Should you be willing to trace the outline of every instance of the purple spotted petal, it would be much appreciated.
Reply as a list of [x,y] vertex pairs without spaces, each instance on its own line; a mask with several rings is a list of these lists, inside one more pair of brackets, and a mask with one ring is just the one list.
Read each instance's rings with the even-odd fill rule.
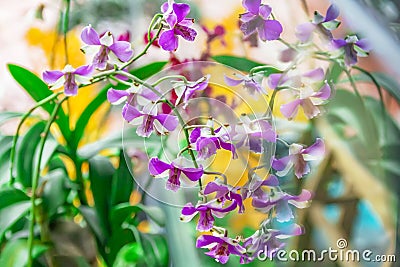
[[66,73],[65,75],[64,90],[64,94],[67,96],[73,96],[77,94],[78,90],[78,86],[75,81],[75,75],[71,73]]
[[57,80],[61,78],[64,74],[63,72],[59,71],[55,70],[57,71],[47,71],[43,72],[42,77],[43,75],[43,79],[46,83],[51,84],[55,83]]
[[282,26],[280,22],[276,20],[266,20],[259,28],[258,26],[258,31],[260,39],[264,41],[268,41],[275,40],[279,39],[280,35],[281,34],[283,30]]
[[98,33],[90,26],[86,26],[82,31],[81,36],[82,41],[87,44],[90,45],[101,45]]
[[142,113],[137,109],[128,103],[126,103],[123,108],[122,113],[123,118],[127,121],[130,122],[134,119],[138,117],[145,115]]
[[225,75],[224,74],[224,79],[226,84],[230,86],[236,86],[243,82],[243,79],[237,79],[239,80],[231,78]]
[[125,90],[120,90],[112,89],[112,88],[107,91],[107,98],[109,102],[113,104],[118,102],[123,98],[125,98],[129,96],[131,94]]
[[173,51],[177,49],[178,47],[178,38],[175,36],[173,28],[172,30],[164,31],[160,36],[159,40],[159,44],[162,48],[163,49],[167,51]]
[[151,159],[150,159],[148,167],[150,174],[155,176],[161,174],[167,170],[171,169],[172,168],[171,164],[166,163],[162,161],[157,158],[153,158]]
[[216,154],[217,148],[219,148],[219,145],[217,141],[215,140],[218,138],[209,138],[203,137],[205,138],[199,138],[196,143],[196,149],[198,153],[198,157],[201,161],[202,160],[206,159]]
[[304,43],[310,40],[312,32],[314,31],[316,27],[313,23],[309,22],[298,25],[296,28],[296,36],[300,41]]
[[203,232],[211,230],[214,224],[214,222],[215,220],[210,211],[199,211],[199,220],[197,226],[197,230]]
[[182,168],[181,171],[192,181],[197,181],[201,178],[204,173],[204,172],[202,168]]
[[87,76],[91,75],[94,69],[95,68],[91,65],[86,65],[82,66],[78,68],[74,71],[71,73],[76,74],[82,76]]
[[237,155],[235,147],[233,144],[221,141],[220,140],[220,144],[223,149],[228,150],[232,152],[232,158],[235,159],[239,156]]
[[160,114],[154,117],[161,123],[161,125],[169,131],[171,131],[175,130],[179,123],[178,119],[176,116],[168,114]]
[[[249,36],[254,33],[257,29],[259,25],[259,22],[257,17],[253,18],[252,18],[247,21],[243,22],[240,26],[240,30],[242,31],[245,36],[245,37]],[[244,16],[245,15],[241,16],[244,17]]]
[[295,100],[286,104],[281,105],[280,110],[283,115],[287,118],[289,119],[293,119],[296,115],[299,107],[302,102],[302,100],[298,99]]
[[264,5],[260,6],[259,10],[259,14],[262,19],[267,20],[271,14],[272,10],[272,8],[268,5]]
[[129,42],[123,41],[118,41],[114,43],[108,48],[123,62],[125,62],[127,61],[132,57],[133,53],[132,48],[131,50],[131,45]]
[[204,190],[204,194],[210,194],[216,192],[216,194],[215,198],[218,199],[224,197],[229,192],[229,188],[226,185],[218,184],[214,182],[209,182],[211,183],[208,183]]
[[173,6],[173,10],[176,15],[177,19],[177,23],[181,22],[189,13],[190,11],[190,6],[188,4],[180,3],[174,3]]
[[324,22],[328,22],[333,20],[337,18],[339,15],[339,8],[335,5],[331,4],[333,5],[330,5],[327,11],[326,16]]
[[261,0],[243,0],[242,4],[245,9],[252,13],[257,15],[259,12],[260,7],[261,3]]
[[185,40],[190,41],[194,41],[196,36],[197,36],[197,32],[193,29],[189,27],[180,25],[181,26],[176,27],[174,33],[184,38]]

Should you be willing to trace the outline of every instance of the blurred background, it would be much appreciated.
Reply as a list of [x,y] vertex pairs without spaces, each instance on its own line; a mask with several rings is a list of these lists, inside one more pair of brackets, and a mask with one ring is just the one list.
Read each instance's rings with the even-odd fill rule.
[[[395,255],[400,263],[399,216],[398,204],[400,193],[400,141],[399,136],[400,108],[399,64],[400,60],[400,2],[385,0],[332,0],[341,10],[342,27],[334,32],[335,37],[343,37],[347,34],[356,32],[369,39],[373,47],[371,56],[360,59],[360,66],[372,73],[374,80],[363,72],[354,74],[362,99],[354,94],[345,75],[331,73],[337,85],[335,95],[321,118],[310,122],[301,115],[287,132],[297,132],[291,139],[308,141],[319,135],[325,139],[328,150],[324,160],[303,180],[289,178],[288,186],[294,193],[305,187],[315,193],[311,206],[298,212],[296,220],[306,228],[306,234],[289,240],[289,249],[314,249],[318,251],[337,246],[337,240],[344,237],[348,242],[348,249],[371,250],[374,254]],[[78,0],[70,2],[69,25],[68,31],[64,33],[61,26],[67,1],[40,1],[36,0],[15,2],[0,0],[0,112],[25,112],[36,103],[14,80],[7,70],[7,63],[13,63],[26,67],[39,75],[46,69],[62,69],[65,63],[65,53],[67,49],[70,64],[76,67],[86,62],[86,58],[79,50],[82,44],[78,36],[82,28],[90,23],[99,32],[112,31],[116,36],[128,32],[135,51],[140,52],[145,46],[144,37],[149,22],[154,14],[158,12],[162,1],[154,0]],[[210,45],[211,56],[230,55],[282,67],[287,66],[280,59],[281,53],[286,47],[278,41],[254,46],[242,41],[242,34],[238,27],[238,14],[244,12],[240,1],[224,0],[195,0],[190,2],[199,37],[195,43],[182,42],[175,54],[169,54],[155,47],[133,67],[138,68],[154,61],[161,62],[176,59],[180,61],[201,57],[206,47],[207,34],[200,26],[211,30],[218,25],[224,26],[223,44],[217,40]],[[144,220],[138,227],[140,233],[156,233],[167,245],[157,252],[165,256],[164,266],[188,266],[186,262],[192,262],[191,266],[214,266],[219,265],[194,247],[196,237],[194,224],[176,227],[179,211],[144,196],[136,186],[130,183],[131,190],[128,200],[132,205],[140,202],[160,207],[167,214],[165,227]],[[68,217],[62,214],[53,218],[56,223],[50,230],[52,243],[56,243],[57,253],[65,258],[59,266],[132,266],[115,256],[108,262],[100,259],[98,237],[79,215]],[[323,0],[267,0],[284,26],[283,39],[295,43],[295,26],[310,19],[315,9],[323,14],[331,2]],[[79,147],[84,148],[115,136],[123,130],[120,110],[103,103],[91,118],[79,143]],[[255,212],[225,218],[224,223],[235,233],[249,235],[257,228],[263,216]],[[77,121],[85,108],[99,93],[101,86],[91,86],[69,101],[67,109],[71,123]],[[399,263],[357,262],[268,262],[253,262],[250,266],[400,266]],[[18,122],[18,115],[11,119],[0,120],[2,137],[14,135]],[[139,175],[146,169],[135,150],[132,157],[133,174]],[[1,171],[0,184],[5,184],[8,179],[6,157],[0,157]],[[309,59],[301,68],[308,69],[320,66],[321,62]],[[26,134],[36,123],[35,118],[30,118],[22,130]],[[97,150],[104,155],[114,155],[114,166],[121,166],[115,152]],[[10,236],[0,243],[0,254],[5,252],[6,241],[14,238]],[[88,192],[88,206],[93,207],[96,201],[90,201],[95,192]],[[73,168],[71,163],[65,163],[68,177],[75,176],[68,168]],[[239,259],[232,259],[226,266],[239,266]],[[283,120],[278,109],[273,111],[277,121]],[[79,257],[83,262],[64,260],[70,256]],[[140,253],[133,249],[135,255],[140,258],[151,254]],[[48,116],[42,109],[34,114],[44,117]],[[115,254],[124,255],[120,245]],[[145,262],[143,266],[158,266]],[[69,204],[79,207],[79,202]],[[68,41],[67,48],[64,41],[66,36]]]

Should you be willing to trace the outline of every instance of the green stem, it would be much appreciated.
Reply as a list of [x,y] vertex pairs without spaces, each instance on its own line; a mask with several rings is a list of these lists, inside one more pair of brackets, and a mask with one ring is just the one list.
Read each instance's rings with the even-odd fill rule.
[[21,129],[21,128],[25,121],[32,113],[34,111],[38,108],[47,103],[51,101],[57,97],[62,93],[60,92],[51,95],[40,101],[26,113],[23,116],[17,127],[16,133],[15,134],[13,138],[12,146],[10,154],[10,185],[12,185],[15,181],[14,174],[13,176],[14,167],[15,155],[17,143],[19,137],[19,133]]
[[161,78],[152,84],[153,88],[154,87],[158,85],[164,81],[166,80],[173,79],[181,79],[186,85],[188,82],[188,81],[186,77],[182,75],[172,75],[170,76],[166,76],[162,78]]
[[28,262],[27,266],[32,267],[33,261],[33,256],[32,251],[33,253],[34,231],[35,222],[36,204],[35,206],[36,198],[36,192],[40,175],[41,162],[45,144],[47,138],[49,134],[52,123],[56,120],[56,117],[61,106],[64,101],[68,99],[68,97],[64,97],[61,101],[57,103],[45,127],[44,131],[41,136],[39,144],[39,150],[38,161],[36,164],[32,181],[31,200],[31,204],[30,223],[29,227],[28,246]]
[[159,13],[155,15],[154,16],[149,26],[148,31],[147,38],[149,39],[147,39],[149,43],[153,43],[151,36],[151,33],[154,28],[154,24],[155,26],[158,21],[157,21],[160,17],[164,17],[162,16],[164,15]]

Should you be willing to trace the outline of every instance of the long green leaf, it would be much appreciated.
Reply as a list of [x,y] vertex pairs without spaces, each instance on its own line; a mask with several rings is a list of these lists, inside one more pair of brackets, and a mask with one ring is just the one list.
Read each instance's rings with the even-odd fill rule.
[[139,78],[143,80],[148,78],[152,76],[162,70],[167,63],[166,61],[163,61],[159,62],[154,62],[144,66],[138,68],[131,71],[131,75],[132,74]]
[[[20,239],[15,240],[11,240],[5,247],[2,252],[0,256],[0,266],[9,267],[19,267],[26,266],[28,259],[28,245],[26,240]],[[33,252],[32,254],[33,258],[37,258],[46,251],[49,247],[39,244],[35,244],[33,248]]]
[[133,178],[131,174],[125,158],[128,156],[124,154],[122,150],[120,152],[119,166],[113,177],[112,191],[111,200],[111,205],[114,206],[121,203],[128,202],[134,186]]
[[[7,64],[8,68],[10,72],[13,77],[30,96],[37,102],[38,102],[51,95],[52,94],[48,87],[40,78],[30,71],[20,66],[12,64]],[[60,129],[64,137],[68,140],[69,138],[69,119],[62,110],[60,110],[57,117],[56,122]],[[44,110],[51,114],[55,106],[55,102],[48,102],[42,106]]]
[[253,61],[243,57],[239,57],[228,55],[220,55],[216,56],[213,56],[212,59],[219,63],[229,66],[241,71],[245,72],[249,72],[252,68],[265,65],[265,64],[259,62]]
[[106,239],[110,234],[111,230],[111,226],[109,220],[109,216],[111,205],[112,181],[115,170],[108,158],[98,156],[93,158],[89,160],[89,172],[90,184],[94,199],[96,212],[98,216],[100,225],[103,233],[105,233]]

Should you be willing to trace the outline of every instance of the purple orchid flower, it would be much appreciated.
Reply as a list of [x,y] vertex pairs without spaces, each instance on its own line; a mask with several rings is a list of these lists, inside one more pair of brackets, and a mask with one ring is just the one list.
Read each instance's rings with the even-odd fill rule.
[[246,76],[239,74],[233,74],[240,79],[235,79],[225,76],[224,75],[225,82],[227,85],[232,86],[236,86],[242,83],[244,84],[244,88],[248,91],[250,95],[255,95],[256,92],[260,94],[267,93],[262,87],[261,85],[263,78],[263,74],[261,73],[255,73],[254,75],[250,76]]
[[243,246],[246,250],[246,257],[241,258],[241,264],[252,262],[260,253],[265,253],[265,256],[270,259],[273,259],[277,251],[283,248],[285,245],[285,243],[281,241],[293,236],[298,236],[304,233],[304,229],[300,225],[293,223],[291,223],[282,227],[277,227],[280,229],[271,229],[272,226],[266,226],[270,224],[270,220],[267,220],[260,229],[256,231],[253,235],[245,239]]
[[107,98],[109,102],[113,105],[118,105],[124,102],[129,103],[134,106],[145,106],[153,102],[156,102],[160,97],[153,91],[145,87],[140,88],[135,86],[133,86],[125,90],[118,90],[111,87],[107,92]]
[[268,213],[271,209],[275,208],[276,214],[276,220],[279,222],[287,222],[293,219],[294,217],[293,213],[289,205],[290,204],[298,208],[304,208],[308,206],[309,200],[313,197],[310,191],[303,189],[299,196],[289,194],[281,191],[273,191],[267,199],[263,199],[253,198],[252,205],[258,210],[264,213]]
[[280,86],[284,86],[291,90],[295,93],[296,97],[294,101],[285,104],[280,107],[281,113],[290,120],[296,116],[300,105],[303,109],[304,113],[309,120],[321,113],[319,106],[323,104],[327,100],[328,100],[331,94],[331,88],[327,82],[324,82],[324,85],[316,92],[311,88],[323,79],[325,75],[322,68],[317,68],[301,75],[297,75],[292,77],[282,74],[274,74],[270,75],[268,83],[271,88],[275,89]]
[[90,76],[93,71],[93,67],[89,65],[82,66],[76,69],[75,69],[70,65],[66,65],[62,71],[47,71],[43,72],[43,80],[48,83],[51,90],[54,90],[64,86],[64,92],[66,96],[75,96],[78,92],[78,83],[83,84],[88,84],[90,81]]
[[268,198],[268,195],[262,190],[262,186],[275,187],[279,186],[279,182],[276,176],[274,175],[269,175],[266,179],[262,180],[258,175],[254,173],[246,184],[242,187],[241,192],[242,198],[245,199],[250,198],[250,197],[259,199],[263,200]]
[[260,119],[252,120],[245,114],[242,114],[240,120],[239,124],[235,125],[234,130],[232,134],[232,138],[236,145],[236,147],[246,146],[252,151],[256,153],[263,153],[263,147],[262,140],[275,143],[276,141],[276,134],[269,122]]
[[323,159],[322,158],[325,152],[325,146],[323,140],[319,138],[317,138],[316,142],[312,145],[305,149],[302,145],[296,144],[291,144],[289,147],[289,155],[284,157],[280,159],[273,159],[272,167],[279,172],[275,173],[279,176],[283,176],[287,174],[292,167],[294,167],[296,177],[301,178],[310,172],[309,160],[310,161]]
[[[189,163],[186,159],[182,158],[178,158],[171,162],[172,163],[167,163],[162,161],[157,158],[152,158],[149,162],[149,171],[151,175],[156,176],[161,175],[167,171],[169,172],[169,177],[166,183],[166,189],[176,192],[180,188],[181,180],[186,177],[188,178],[186,181],[187,183],[196,182],[201,178],[204,172],[202,165],[197,168],[186,167]],[[182,174],[185,176],[183,178]]]
[[183,108],[185,109],[187,106],[190,98],[192,98],[196,92],[205,90],[208,86],[210,75],[207,75],[195,81],[190,81],[186,82],[184,81],[172,81],[173,85],[176,95],[177,93],[178,98],[176,103],[179,103],[183,97]]
[[196,127],[191,133],[189,138],[190,142],[194,147],[198,153],[198,158],[201,160],[207,159],[213,155],[215,155],[218,149],[223,149],[228,150],[232,152],[232,158],[237,158],[235,146],[231,143],[229,143],[230,139],[229,135],[225,128],[224,129],[221,127],[214,131],[209,128],[203,127]]
[[194,20],[190,18],[186,18],[190,11],[190,7],[188,4],[178,3],[173,3],[175,2],[170,0],[161,6],[161,10],[164,15],[164,18],[170,27],[170,30],[165,31],[161,34],[158,42],[162,49],[169,51],[175,51],[178,47],[178,35],[188,41],[194,41],[197,34],[195,30],[191,28],[194,23]]
[[213,228],[215,219],[214,218],[215,215],[218,218],[222,218],[228,213],[236,208],[239,204],[234,199],[231,204],[225,207],[223,207],[221,203],[220,204],[217,200],[213,200],[206,203],[200,203],[195,206],[191,203],[186,204],[182,210],[182,214],[181,219],[184,223],[192,220],[199,213],[199,218],[197,226],[197,230],[202,232],[209,231]]
[[245,8],[247,12],[240,15],[240,19],[242,23],[240,27],[246,38],[257,31],[261,40],[265,41],[270,40],[278,40],[283,30],[282,26],[279,21],[270,18],[272,12],[272,8],[268,5],[261,4],[261,0],[243,0],[242,4]]
[[215,198],[216,199],[223,205],[224,205],[226,200],[230,201],[235,200],[239,208],[239,213],[243,213],[244,211],[244,207],[242,197],[238,192],[238,188],[227,185],[218,180],[216,180],[216,181],[208,183],[204,190],[204,194],[207,195],[212,193],[216,193]]
[[94,55],[92,65],[98,69],[103,70],[107,68],[107,64],[109,60],[113,64],[119,65],[122,62],[126,62],[133,56],[133,51],[129,42],[125,41],[115,41],[111,33],[107,31],[101,38],[99,35],[90,25],[83,29],[81,36],[82,41],[88,46],[83,47],[82,49],[85,53],[90,55]]
[[209,235],[203,235],[198,238],[196,244],[196,248],[208,248],[211,250],[205,254],[215,259],[218,263],[225,264],[229,259],[230,254],[241,256],[243,256],[246,251],[239,243],[237,240],[232,239],[228,237],[220,237]]
[[140,125],[135,132],[140,136],[145,137],[149,137],[155,128],[159,133],[163,134],[167,131],[171,131],[175,130],[179,123],[178,119],[176,116],[169,114],[158,114],[157,108],[151,103],[143,107],[141,111],[136,108],[129,103],[126,103],[123,108],[122,113],[124,119],[131,124],[136,125]]
[[364,57],[368,56],[368,53],[371,49],[370,45],[366,39],[362,39],[360,40],[354,35],[350,36],[348,36],[344,39],[334,39],[332,40],[332,44],[333,48],[338,49],[343,48],[344,52],[344,61],[347,66],[351,66],[356,64],[358,60],[357,61],[357,57]]
[[296,35],[299,40],[304,43],[309,41],[311,39],[312,33],[315,29],[318,29],[330,39],[334,38],[333,37],[331,31],[337,28],[341,23],[336,19],[339,15],[339,8],[335,5],[330,5],[328,9],[325,17],[316,11],[315,12],[313,21],[301,24],[296,28]]

